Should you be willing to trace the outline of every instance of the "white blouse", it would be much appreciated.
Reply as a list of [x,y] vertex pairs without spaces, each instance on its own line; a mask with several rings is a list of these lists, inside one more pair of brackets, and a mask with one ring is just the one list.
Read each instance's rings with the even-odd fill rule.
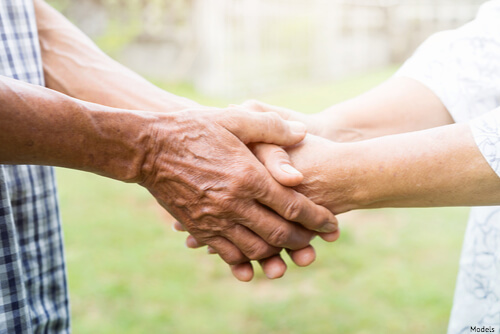
[[[456,122],[468,122],[479,149],[494,171],[500,176],[500,0],[487,1],[480,9],[475,20],[458,29],[438,33],[430,37],[401,68],[395,75],[416,79],[431,89],[442,101]],[[500,333],[500,207],[477,207],[472,209],[465,236],[452,311],[448,329],[449,334],[479,332],[484,328],[495,333]]]

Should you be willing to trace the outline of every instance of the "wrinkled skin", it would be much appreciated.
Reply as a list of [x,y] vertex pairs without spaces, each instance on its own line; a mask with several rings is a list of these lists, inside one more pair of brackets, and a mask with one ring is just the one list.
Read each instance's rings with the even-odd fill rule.
[[307,247],[314,234],[313,230],[333,232],[337,230],[337,221],[331,212],[309,200],[304,196],[277,183],[265,168],[245,145],[251,142],[271,142],[278,145],[288,145],[297,143],[303,138],[303,130],[291,136],[289,127],[298,124],[284,122],[274,113],[256,113],[237,110],[230,112],[203,109],[154,116],[172,122],[177,126],[162,127],[160,122],[154,122],[150,130],[153,135],[151,151],[147,153],[143,173],[146,177],[142,183],[155,197],[161,205],[169,211],[199,243],[207,244],[229,264],[235,264],[267,258],[280,252],[281,248],[300,249]]
[[[323,196],[328,190],[324,181],[316,166],[320,163],[317,156],[321,157],[325,149],[333,145],[333,142],[314,136],[308,135],[305,141],[296,145],[289,146],[286,151],[280,146],[268,144],[254,144],[250,145],[253,152],[269,171],[274,178],[282,184],[289,186],[295,186],[295,189],[305,194],[318,203],[323,203],[327,197]],[[278,278],[284,275],[287,268],[280,255],[274,255],[259,262],[268,278]],[[306,266],[311,264],[315,259],[315,252],[311,245],[294,251],[287,250],[294,263],[300,266]],[[235,277],[243,281],[249,281],[253,276],[253,269],[251,263],[247,262],[230,267]],[[279,167],[283,165],[293,165],[302,172],[303,168],[305,178],[296,179],[292,179]],[[190,236],[186,240],[187,247],[196,248],[204,246],[206,244]],[[332,233],[317,233],[325,240],[331,242],[337,240],[339,236],[339,230]],[[175,223],[174,229],[180,231],[185,231],[181,224]],[[219,253],[214,249],[209,246],[208,251],[211,254]],[[290,153],[292,161],[289,156]],[[282,113],[279,114],[283,117]]]

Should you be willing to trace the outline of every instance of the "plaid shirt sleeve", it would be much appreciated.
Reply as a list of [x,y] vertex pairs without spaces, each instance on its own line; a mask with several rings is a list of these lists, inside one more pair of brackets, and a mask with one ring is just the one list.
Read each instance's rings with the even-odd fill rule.
[[[69,333],[70,329],[68,297],[62,235],[54,172],[51,167],[39,166],[28,166],[0,165],[0,334],[51,333]],[[39,85],[44,85],[42,65],[33,4],[31,0],[0,0],[0,74],[16,79]]]

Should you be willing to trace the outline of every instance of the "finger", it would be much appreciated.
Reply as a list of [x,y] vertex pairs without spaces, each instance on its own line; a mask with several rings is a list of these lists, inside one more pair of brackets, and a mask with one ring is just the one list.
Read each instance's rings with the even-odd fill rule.
[[324,134],[321,121],[313,115],[309,115],[286,108],[277,106],[270,105],[263,102],[254,100],[250,100],[243,103],[241,107],[248,110],[265,113],[268,112],[273,112],[279,114],[281,118],[290,121],[297,121],[305,124],[307,128],[308,133],[312,133],[317,135]]
[[182,224],[178,221],[175,221],[172,226],[172,229],[177,232],[186,232],[186,230]]
[[247,228],[254,232],[270,245],[275,247],[295,249],[300,249],[306,247],[309,243],[313,234],[313,232],[297,224],[287,221],[270,210],[255,202],[252,207],[246,209],[246,214],[252,218],[242,222]]
[[279,254],[282,248],[274,247],[265,242],[262,238],[251,231],[246,227],[242,225],[237,224],[232,228],[224,231],[222,236],[231,241],[248,259],[253,260],[258,260],[262,259],[267,258],[276,254]]
[[279,114],[282,119],[288,120],[292,118],[293,112],[289,109],[281,107],[279,107],[267,104],[263,102],[255,100],[247,100],[241,104],[241,107],[252,110],[252,111],[261,112],[275,112]]
[[293,167],[288,154],[282,147],[276,145],[260,143],[256,143],[249,146],[252,151],[259,160],[266,168],[276,181],[285,186],[291,187],[299,185],[303,180],[303,175]]
[[285,273],[287,268],[286,264],[283,260],[279,254],[273,256],[266,259],[262,260],[259,261],[260,264],[266,277],[270,279],[274,279],[282,277]]
[[338,227],[338,222],[335,216],[330,211],[323,207],[316,204],[303,195],[289,188],[285,188],[272,179],[263,179],[268,184],[260,187],[260,196],[256,197],[258,201],[270,208],[286,220],[296,222],[311,230],[324,233],[335,232]]
[[319,233],[319,236],[324,240],[328,242],[333,242],[337,240],[339,238],[340,234],[340,230],[337,230],[337,231],[330,233]]
[[205,244],[201,242],[196,239],[191,235],[188,235],[185,242],[186,247],[194,249],[199,248],[205,246]]
[[[204,243],[199,241],[192,236],[193,235],[189,235],[186,239],[185,245],[189,248],[199,248],[205,246],[205,244]],[[187,231],[181,223],[177,221],[176,220],[172,226],[172,229],[177,232],[187,232]]]
[[231,109],[231,113],[227,113],[223,114],[222,118],[218,123],[222,125],[237,137],[245,144],[256,142],[272,143],[277,145],[288,146],[294,145],[300,142],[305,138],[306,132],[306,126],[302,123],[294,121],[287,121],[283,119],[276,113],[261,113],[253,112],[242,109]]
[[217,236],[209,239],[206,243],[215,250],[218,255],[228,264],[233,265],[244,263],[249,261],[249,259],[233,244],[228,240],[222,237]]
[[234,277],[241,281],[246,282],[247,282],[251,281],[254,275],[253,267],[250,261],[245,263],[243,263],[235,265],[230,265],[231,270]]
[[207,246],[207,253],[212,255],[213,254],[217,254],[216,250],[209,246]]
[[314,248],[310,245],[302,249],[296,250],[291,250],[287,249],[287,252],[292,260],[295,264],[301,267],[304,267],[310,265],[315,260],[316,256],[316,254]]

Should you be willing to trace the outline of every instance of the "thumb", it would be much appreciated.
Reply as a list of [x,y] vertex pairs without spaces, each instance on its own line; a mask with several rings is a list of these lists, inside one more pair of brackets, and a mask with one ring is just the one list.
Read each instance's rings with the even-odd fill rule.
[[306,132],[306,126],[302,123],[294,121],[287,121],[282,118],[276,113],[272,112],[266,113],[260,113],[234,108],[228,112],[224,113],[222,117],[218,122],[241,140],[244,144],[252,143],[256,143],[260,142],[285,146],[289,146],[294,145],[300,142],[305,138]]
[[303,175],[293,167],[289,157],[285,150],[279,146],[268,144],[258,143],[260,144],[251,144],[249,147],[261,163],[266,167],[269,172],[277,182],[284,186],[292,187],[300,184],[303,180]]

